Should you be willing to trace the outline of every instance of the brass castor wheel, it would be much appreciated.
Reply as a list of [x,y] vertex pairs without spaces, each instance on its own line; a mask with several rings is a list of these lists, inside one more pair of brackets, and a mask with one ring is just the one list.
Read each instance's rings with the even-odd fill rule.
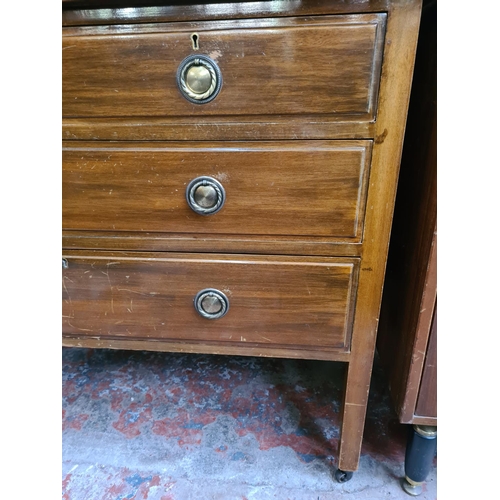
[[348,482],[348,481],[352,479],[353,475],[353,471],[342,471],[344,470],[337,469],[335,472],[335,478],[337,482],[342,483]]
[[417,496],[421,494],[423,490],[421,484],[412,484],[407,478],[403,478],[401,484],[402,487],[405,492],[412,496]]

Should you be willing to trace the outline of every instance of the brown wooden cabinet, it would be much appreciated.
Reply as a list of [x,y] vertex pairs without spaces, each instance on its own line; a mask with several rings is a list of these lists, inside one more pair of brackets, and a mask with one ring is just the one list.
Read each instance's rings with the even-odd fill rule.
[[436,2],[427,2],[424,6],[401,166],[381,311],[377,348],[390,380],[390,388],[396,410],[402,423],[437,425],[436,378],[437,304],[437,212],[436,73]]
[[430,467],[435,447],[437,419],[437,156],[436,127],[437,123],[436,102],[436,1],[428,1],[424,3],[400,174],[381,311],[377,348],[388,377],[393,402],[401,423],[414,424],[416,434],[410,434],[407,456],[406,473],[408,482],[405,487],[414,495],[415,489],[422,481]]
[[421,9],[420,0],[392,0],[288,2],[182,3],[156,5],[147,2],[63,0],[63,345],[74,346],[267,356],[330,360],[347,363],[337,479],[345,481],[358,466],[393,209]]

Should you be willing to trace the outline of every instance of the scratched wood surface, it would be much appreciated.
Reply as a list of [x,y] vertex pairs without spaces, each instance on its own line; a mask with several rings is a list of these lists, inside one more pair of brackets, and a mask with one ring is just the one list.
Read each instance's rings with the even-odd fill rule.
[[430,330],[429,337],[425,359],[425,364],[423,368],[420,386],[415,411],[415,420],[422,418],[421,416],[435,418],[436,422],[432,425],[437,425],[437,304],[434,309],[434,314]]
[[102,25],[136,23],[145,23],[200,20],[204,20],[253,18],[303,16],[333,14],[347,14],[367,12],[384,12],[388,10],[389,0],[357,0],[353,2],[322,0],[296,2],[269,0],[260,2],[250,1],[244,1],[232,3],[225,1],[200,1],[196,2],[182,1],[171,1],[167,3],[161,0],[62,0],[63,11],[62,16],[63,26],[82,25]]
[[216,120],[206,119],[202,121],[187,117],[143,117],[132,120],[128,118],[65,118],[62,124],[63,140],[131,141],[178,141],[183,140],[196,141],[264,140],[359,139],[373,138],[375,130],[374,123],[362,122],[354,115],[341,120],[332,115],[315,115],[306,115],[286,116],[276,115],[269,121],[269,117],[255,116],[250,120],[243,117],[231,118],[218,116]]
[[[72,230],[137,231],[237,235],[329,236],[359,241],[361,237],[371,150],[371,141],[320,142],[302,141],[261,143],[178,143],[104,144],[72,142],[63,144],[63,228]],[[226,193],[226,200],[220,212],[207,216],[199,215],[190,208],[186,200],[186,188],[190,181],[200,176],[208,176],[220,181]]]
[[[77,272],[71,299],[85,297],[78,306],[89,317],[74,330],[66,326],[65,345],[138,349],[151,344],[151,349],[329,359],[348,362],[338,460],[339,469],[354,471],[358,467],[400,160],[420,16],[421,0],[400,0],[319,2],[265,2],[228,4],[164,5],[152,10],[137,8],[125,24],[125,9],[71,9],[71,2],[66,3],[63,58],[64,139],[98,141],[89,151],[106,145],[106,141],[252,141],[369,140],[372,146],[364,214],[357,229],[362,238],[351,243],[328,236],[296,235],[295,224],[306,226],[296,217],[283,233],[261,235],[258,244],[251,237],[210,232],[196,235],[180,231],[165,233],[100,230],[81,227],[64,232],[69,265],[65,272]],[[167,302],[188,299],[202,270],[212,268],[211,276],[220,281],[226,268],[233,288],[242,282],[244,301],[235,303],[251,334],[238,341],[221,337],[226,330],[209,330],[208,343],[192,316],[195,312],[184,304],[185,317],[199,337],[157,338],[145,319],[164,312],[155,298],[143,303],[145,330],[135,321],[135,338],[107,318],[112,297],[130,274],[120,275],[120,266],[111,266],[113,279],[106,265],[112,259],[136,268],[136,276],[148,275],[148,284],[135,277],[135,291],[161,282],[168,288],[166,269],[173,284],[183,275],[182,284],[164,297]],[[198,106],[183,101],[172,78],[182,57],[191,53],[189,35],[194,27],[201,32],[200,50],[217,58],[225,80],[220,95],[208,105]],[[83,273],[101,255],[100,285],[84,285]],[[327,165],[316,157],[301,174],[311,175],[317,164],[328,179]],[[252,315],[246,302],[263,307],[263,318]],[[252,267],[242,263],[253,250],[278,256],[252,255]],[[116,296],[123,316],[127,316],[125,300],[130,296]],[[93,333],[99,326],[115,333],[103,338]],[[240,321],[228,314],[225,318],[241,333]],[[324,214],[310,226],[324,231]],[[92,303],[103,319],[98,325],[92,318]],[[175,315],[174,326],[185,333],[184,323]],[[171,54],[164,55],[161,43],[173,44]],[[88,248],[117,249],[116,253],[94,252]],[[150,261],[144,260],[144,250],[155,250]],[[196,251],[205,252],[196,263],[190,261]],[[280,343],[266,344],[255,332]],[[210,254],[234,250],[238,255]],[[322,176],[317,177],[315,186],[320,190]],[[338,202],[333,199],[323,205],[333,207]],[[161,253],[178,249],[180,254]],[[276,154],[273,166],[281,161]],[[333,255],[332,259],[313,255]],[[267,336],[272,329],[277,336]]]
[[374,144],[365,222],[364,240],[369,243],[363,247],[357,302],[364,305],[357,309],[354,322],[350,362],[348,366],[346,388],[342,413],[342,424],[339,455],[339,467],[344,470],[357,470],[361,447],[375,346],[390,232],[404,136],[404,128],[408,107],[420,19],[421,1],[391,2],[388,20],[386,41],[379,100],[379,107],[375,134],[379,139]]
[[[423,12],[408,119],[389,254],[377,345],[378,351],[390,382],[392,400],[401,423],[424,423],[415,421],[417,399],[424,400],[425,394],[419,396],[422,375],[426,362],[427,345],[429,338],[437,296],[437,120],[436,87],[437,61],[436,57],[437,35],[436,5]],[[427,416],[420,413],[419,418]]]
[[[354,304],[358,259],[329,259],[189,254],[115,254],[81,251],[66,254],[67,268],[63,270],[63,336],[87,336],[96,338],[145,339],[239,344],[244,354],[244,346],[306,347],[312,349],[348,350],[351,320]],[[212,287],[223,292],[229,298],[229,310],[224,317],[214,320],[203,318],[196,311],[192,302],[198,291]]]
[[304,359],[343,362],[348,362],[351,353],[345,351],[333,350],[326,348],[319,350],[314,348],[300,347],[278,347],[274,345],[268,347],[263,344],[233,343],[210,341],[180,341],[149,339],[97,338],[79,335],[63,336],[62,345],[66,347],[102,348],[109,349],[189,353],[223,355],[240,356],[244,354],[249,356],[285,358],[290,359]]
[[261,235],[257,237],[245,235],[225,236],[205,234],[201,235],[181,233],[161,233],[113,231],[63,230],[63,248],[80,249],[91,249],[133,251],[186,252],[201,252],[218,253],[223,252],[248,254],[281,255],[343,256],[360,257],[362,253],[362,243],[346,243],[318,237],[267,236]]
[[[148,25],[128,25],[116,27],[68,28],[63,31],[62,83],[63,87],[63,117],[144,117],[181,116],[202,118],[222,116],[264,116],[285,115],[359,115],[361,121],[373,120],[379,81],[385,21],[385,14],[361,14],[352,16],[222,21]],[[222,73],[223,84],[219,95],[212,101],[203,105],[191,103],[182,96],[176,82],[177,69],[184,58],[193,54],[207,55],[217,63]],[[191,35],[195,31],[199,36],[199,50],[193,50]]]

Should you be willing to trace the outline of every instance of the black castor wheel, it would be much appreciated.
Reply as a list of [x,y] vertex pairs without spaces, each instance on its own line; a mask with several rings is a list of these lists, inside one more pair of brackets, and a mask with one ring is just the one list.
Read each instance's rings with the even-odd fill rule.
[[342,471],[344,470],[337,469],[335,472],[335,478],[337,482],[342,483],[348,482],[348,481],[352,479],[353,475],[353,471]]

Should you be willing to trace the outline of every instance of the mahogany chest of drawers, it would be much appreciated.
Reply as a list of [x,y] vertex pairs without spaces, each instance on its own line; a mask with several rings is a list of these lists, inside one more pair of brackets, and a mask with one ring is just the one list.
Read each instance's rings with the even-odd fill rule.
[[396,186],[420,14],[419,0],[256,2],[153,5],[145,1],[109,2],[63,0],[63,346],[76,346],[302,358],[345,362],[347,367],[337,479],[344,482],[358,466]]

